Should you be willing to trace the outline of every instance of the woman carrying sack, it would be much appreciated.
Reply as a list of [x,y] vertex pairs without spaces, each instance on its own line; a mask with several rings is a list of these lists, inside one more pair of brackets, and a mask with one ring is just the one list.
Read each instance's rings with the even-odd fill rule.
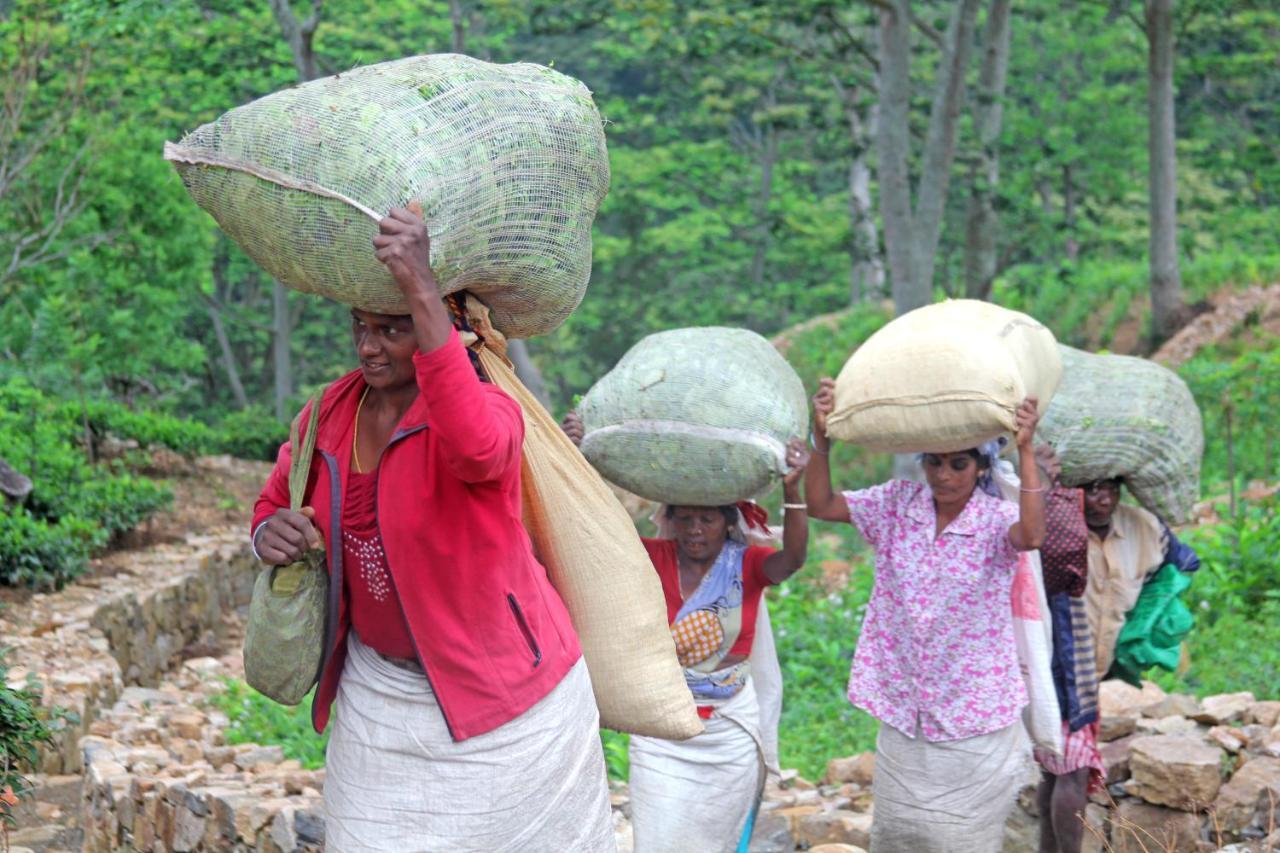
[[290,445],[285,444],[254,511],[254,551],[269,565],[287,565],[323,543],[329,571],[328,642],[312,707],[313,726],[322,732],[336,701],[336,718],[326,754],[326,845],[333,850],[607,851],[615,849],[596,705],[578,641],[564,605],[534,555],[521,520],[522,411],[503,391],[481,381],[454,328],[431,271],[428,233],[418,213],[398,208],[382,221],[373,245],[410,305],[409,316],[352,311],[352,333],[360,368],[331,385],[320,401],[314,460],[302,511],[289,510]]
[[1043,499],[1031,445],[1038,417],[1036,400],[1028,397],[1016,411],[1016,438],[1023,476],[1018,505],[1004,501],[979,486],[993,464],[993,448],[921,455],[927,484],[899,480],[856,491],[833,493],[828,458],[827,418],[834,408],[834,381],[824,378],[814,399],[814,458],[805,474],[809,513],[814,518],[852,523],[875,550],[875,583],[854,657],[848,691],[851,702],[881,720],[873,785],[875,808],[871,845],[878,851],[969,851],[991,853],[1001,849],[1003,829],[1030,758],[1020,713],[1028,698],[1016,655],[1010,601],[1019,552],[1038,549],[1044,538]]
[[[810,453],[798,438],[787,445],[781,549],[764,510],[751,501],[712,507],[661,505],[653,516],[660,536],[642,539],[661,581],[677,654],[706,732],[681,742],[633,735],[630,742],[630,796],[635,853],[726,853],[745,849],[764,786],[769,743],[751,668],[757,630],[768,630],[767,618],[757,621],[764,611],[763,590],[786,580],[802,567],[807,556],[808,522],[799,485]],[[570,413],[561,426],[576,444],[582,440],[584,429],[578,414]]]

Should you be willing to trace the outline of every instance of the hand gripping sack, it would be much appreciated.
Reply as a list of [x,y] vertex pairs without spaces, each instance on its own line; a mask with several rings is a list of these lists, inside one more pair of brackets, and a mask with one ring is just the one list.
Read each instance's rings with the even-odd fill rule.
[[[327,604],[329,581],[323,546],[306,551],[302,560],[286,566],[268,566],[259,573],[254,585],[243,649],[245,680],[255,689],[279,703],[292,706],[300,703],[318,680],[327,630]],[[321,391],[311,398],[304,441],[299,443],[299,415],[291,426],[290,505],[295,512],[301,509],[315,445]]]
[[913,310],[886,324],[853,353],[836,379],[835,408],[828,420],[828,435],[880,452],[953,452],[969,449],[1000,435],[1014,432],[1016,408],[1026,396],[1037,396],[1042,413],[1054,395],[1063,372],[1053,333],[1029,316],[978,300],[950,300]]
[[492,346],[502,347],[501,337],[488,328],[484,312],[468,299],[468,315],[485,344],[478,349],[485,375],[521,405],[525,418],[522,476],[524,521],[537,554],[566,605],[580,640],[603,726],[617,731],[681,741],[704,731],[677,659],[660,582],[631,520],[609,488]]
[[592,221],[611,179],[601,119],[588,91],[579,81],[535,64],[496,65],[459,55],[426,55],[362,67],[278,92],[230,111],[164,148],[193,198],[264,270],[287,286],[373,312],[405,315],[409,308],[387,270],[375,259],[371,243],[386,212],[416,200],[422,205],[431,239],[431,264],[443,294],[466,289],[481,296],[492,310],[494,324],[508,336],[526,337],[555,329],[581,301],[590,274]]
[[767,340],[748,330],[717,327],[680,329],[652,334],[641,340],[584,397],[579,408],[585,430],[581,452],[610,482],[647,499],[672,504],[711,506],[732,503],[764,493],[786,471],[785,450],[787,440],[808,435],[808,406],[803,386],[792,368]]
[[1151,512],[1171,524],[1188,522],[1199,494],[1203,433],[1200,411],[1186,383],[1171,370],[1146,359],[1110,354],[1093,354],[1062,346],[1064,377],[1059,393],[1039,424],[1038,435],[1054,446],[1062,464],[1062,482],[1078,486],[1095,480],[1122,477],[1136,499]]

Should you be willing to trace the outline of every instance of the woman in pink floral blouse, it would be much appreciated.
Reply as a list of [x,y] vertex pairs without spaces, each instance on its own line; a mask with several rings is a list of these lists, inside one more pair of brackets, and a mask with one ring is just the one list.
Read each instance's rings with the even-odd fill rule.
[[1017,444],[1023,477],[1019,505],[1003,501],[980,488],[993,461],[994,447],[921,455],[927,484],[898,480],[856,491],[832,491],[825,420],[834,406],[834,381],[824,378],[814,399],[814,454],[806,473],[807,510],[812,518],[852,523],[875,550],[875,581],[853,662],[848,689],[849,700],[881,721],[873,786],[875,817],[872,833],[872,851],[997,851],[1030,752],[1019,717],[1027,698],[1014,643],[1010,600],[1019,551],[1036,550],[1044,537],[1043,493],[1031,445],[1039,415],[1035,398],[1026,399],[1016,412]]

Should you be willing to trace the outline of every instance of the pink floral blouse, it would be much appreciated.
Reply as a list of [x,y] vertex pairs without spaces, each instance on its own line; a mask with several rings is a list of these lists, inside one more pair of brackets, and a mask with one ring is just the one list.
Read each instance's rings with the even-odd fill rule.
[[1012,627],[1011,592],[1018,556],[1007,534],[1019,517],[1018,506],[976,490],[959,516],[935,540],[936,514],[928,485],[905,481],[893,481],[870,488],[844,493],[852,523],[876,550],[875,581],[852,666],[847,695],[852,703],[909,736],[915,736],[917,715],[922,733],[928,741],[950,741],[995,732],[1016,722],[1028,698],[1017,660]]

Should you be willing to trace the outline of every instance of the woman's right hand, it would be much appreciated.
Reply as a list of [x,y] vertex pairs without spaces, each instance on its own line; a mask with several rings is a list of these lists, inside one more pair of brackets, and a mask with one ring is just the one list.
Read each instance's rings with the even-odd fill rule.
[[826,437],[827,433],[827,418],[833,412],[835,404],[835,381],[829,377],[824,377],[819,380],[819,387],[817,392],[812,398],[814,410],[814,430],[816,435]]
[[562,430],[569,438],[575,446],[580,446],[582,441],[585,436],[585,428],[581,417],[576,411],[570,411],[564,418],[561,423]]
[[262,561],[270,565],[282,566],[300,561],[307,550],[322,547],[321,537],[313,522],[315,509],[305,506],[300,512],[280,507],[260,528],[255,541],[257,552]]

